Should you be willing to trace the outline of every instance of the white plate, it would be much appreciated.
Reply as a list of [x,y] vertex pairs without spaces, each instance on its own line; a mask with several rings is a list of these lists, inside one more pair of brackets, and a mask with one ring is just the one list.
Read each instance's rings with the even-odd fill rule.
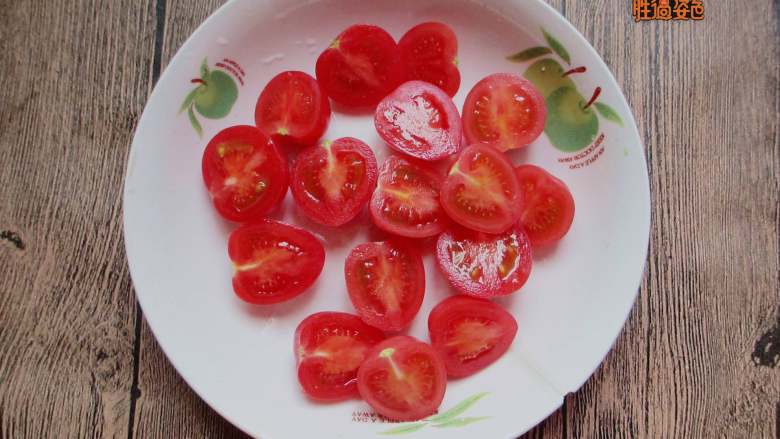
[[[441,426],[426,422],[408,436],[422,438],[517,437],[560,407],[565,394],[579,388],[608,353],[633,304],[644,267],[649,233],[649,190],[644,154],[633,117],[615,80],[596,52],[568,22],[542,1],[392,0],[232,0],[212,15],[181,48],[158,82],[139,123],[130,154],[124,197],[124,222],[127,255],[135,288],[146,318],[164,352],[188,384],[221,415],[251,435],[269,439],[314,437],[366,439],[400,426],[377,419],[366,404],[357,400],[334,404],[312,404],[298,391],[292,349],[294,327],[306,316],[320,310],[352,310],[344,289],[343,257],[355,245],[366,240],[365,218],[337,231],[315,226],[303,219],[289,197],[276,217],[314,230],[326,242],[327,260],[322,274],[312,290],[291,302],[267,308],[245,305],[231,292],[231,267],[226,254],[226,237],[234,226],[221,220],[211,207],[200,174],[201,153],[209,138],[221,129],[234,124],[252,124],[256,96],[269,79],[282,70],[302,70],[313,74],[316,57],[343,28],[358,22],[379,24],[397,38],[416,23],[433,20],[448,23],[458,35],[462,85],[454,100],[460,109],[467,92],[481,78],[494,72],[525,72],[536,60],[551,59],[567,68],[587,66],[587,73],[569,76],[585,99],[599,86],[603,90],[594,141],[578,145],[556,133],[556,147],[547,134],[512,159],[541,165],[567,182],[578,206],[572,230],[556,248],[536,255],[531,279],[519,293],[501,301],[519,321],[518,336],[509,352],[493,366],[468,379],[450,381],[441,411],[446,411],[471,396],[486,393],[456,418],[473,420]],[[225,100],[226,117],[210,120],[193,108],[193,115],[204,132],[200,138],[186,112],[179,111],[205,58],[208,69],[225,71],[237,87],[237,101]],[[357,136],[371,145],[380,161],[389,153],[372,127],[371,116],[334,113],[326,137]],[[435,304],[452,293],[427,254],[425,262],[428,284],[424,305],[408,333],[426,340],[426,314]],[[535,46],[557,49],[539,58],[522,63],[507,61],[507,56]],[[555,40],[546,39],[542,29]]]

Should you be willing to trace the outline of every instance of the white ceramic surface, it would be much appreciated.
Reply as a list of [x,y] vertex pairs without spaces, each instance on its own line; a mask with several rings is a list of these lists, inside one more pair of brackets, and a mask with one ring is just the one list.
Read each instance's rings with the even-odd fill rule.
[[[604,90],[598,101],[610,105],[623,124],[599,116],[598,146],[567,154],[552,145],[546,134],[522,152],[512,154],[513,160],[541,165],[568,183],[578,206],[571,231],[555,248],[536,254],[531,278],[520,292],[501,301],[518,319],[519,333],[510,351],[494,365],[472,377],[449,382],[442,411],[473,395],[488,391],[460,417],[488,418],[448,428],[428,424],[406,436],[424,438],[515,438],[558,409],[566,393],[576,390],[595,370],[613,344],[633,304],[644,268],[649,232],[649,190],[644,153],[631,112],[611,74],[592,47],[558,13],[540,0],[492,1],[448,0],[232,0],[215,12],[180,49],[156,85],[140,121],[129,158],[124,197],[124,220],[126,248],[134,285],[145,316],[163,350],[184,379],[216,411],[250,435],[267,439],[315,437],[364,439],[399,426],[371,417],[368,405],[358,400],[335,404],[314,404],[301,395],[296,381],[292,343],[293,330],[306,315],[323,310],[353,311],[344,290],[343,259],[353,246],[368,239],[368,215],[336,231],[315,225],[303,218],[288,195],[276,218],[310,228],[326,243],[327,259],[323,273],[310,291],[289,303],[259,308],[242,303],[231,291],[231,268],[226,253],[226,237],[234,226],[220,219],[211,206],[200,175],[201,154],[209,138],[225,126],[253,123],[254,101],[267,80],[283,70],[302,70],[312,74],[317,56],[341,30],[357,22],[378,24],[398,38],[414,24],[432,20],[448,23],[458,35],[462,85],[454,100],[460,109],[469,89],[481,78],[494,72],[524,72],[532,62],[509,62],[506,56],[534,46],[551,47],[541,29],[555,37],[571,58],[568,66],[560,52],[545,55],[568,67],[587,66],[587,73],[570,76],[585,97],[598,86]],[[227,117],[212,120],[193,113],[204,132],[200,138],[185,112],[178,112],[205,57],[210,69],[227,71],[237,84],[238,98]],[[325,137],[358,136],[372,146],[380,163],[389,151],[376,134],[370,115],[348,115],[335,111]],[[426,340],[428,310],[452,292],[436,270],[428,246],[425,260],[428,283],[424,305],[408,333]]]

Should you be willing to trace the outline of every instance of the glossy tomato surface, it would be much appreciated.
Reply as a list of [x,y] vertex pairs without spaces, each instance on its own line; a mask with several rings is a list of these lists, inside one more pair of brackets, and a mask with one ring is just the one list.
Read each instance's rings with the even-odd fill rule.
[[396,336],[379,343],[369,352],[358,373],[358,385],[359,393],[366,402],[379,413],[391,419],[402,421],[411,421],[421,419],[436,413],[445,393],[447,373],[443,361],[431,346],[408,336]]
[[465,227],[487,233],[502,233],[514,224],[518,215],[518,209],[521,202],[517,180],[512,164],[503,153],[489,146],[476,144],[468,147],[462,151],[457,160],[451,167],[441,189],[440,200],[445,211],[451,219]]
[[313,399],[324,401],[338,401],[358,396],[357,383],[357,372],[370,349],[385,338],[382,332],[362,322],[358,316],[341,312],[321,312],[311,315],[302,321],[296,329],[294,347],[297,363],[297,373],[300,384],[306,395]]
[[458,44],[456,36],[453,30],[445,24],[437,22],[426,22],[418,25],[409,30],[399,41],[399,46],[403,62],[406,67],[406,80],[419,80],[428,82],[442,89],[450,96],[454,96],[460,87],[461,77],[458,67]]
[[374,122],[378,133],[389,146],[397,151],[422,160],[435,161],[456,153],[460,148],[462,137],[461,119],[457,109],[449,96],[436,86],[422,81],[410,81],[403,84],[382,100],[376,108]]
[[326,141],[318,145],[303,150],[296,159],[292,171],[291,191],[296,202],[306,216],[319,223],[329,226],[340,226],[352,220],[361,210],[371,196],[376,185],[377,175],[377,163],[372,150],[363,142],[354,138],[341,138],[332,142]]
[[547,112],[544,98],[531,82],[516,74],[499,73],[488,76],[477,83],[468,94],[463,109],[464,134],[469,143],[489,144],[503,151],[521,148],[536,140],[544,130]]
[[518,224],[501,234],[487,234],[458,227],[454,227],[440,235],[437,241],[436,252],[438,266],[451,285],[461,293],[476,297],[487,298],[511,294],[520,289],[528,279],[532,266],[532,251],[531,244],[524,230]]
[[374,106],[403,81],[404,70],[398,46],[392,37],[383,29],[377,26],[361,24],[352,26],[343,31],[319,57],[316,64],[316,77],[326,94],[337,103],[349,108],[369,108]]
[[202,173],[205,185],[215,207],[223,218],[241,223],[263,217],[281,202],[288,188],[288,174],[286,161],[271,139],[254,126],[239,126],[224,129],[211,139],[204,151],[202,161]]
[[266,219],[257,223],[245,225],[235,230],[230,234],[228,242],[228,253],[234,267],[233,287],[236,294],[244,301],[255,304],[271,304],[286,301],[302,293],[312,285],[319,275],[324,265],[325,251],[320,241],[307,231],[276,221]]
[[571,193],[565,183],[543,169],[533,165],[521,165],[516,168],[516,172],[523,197],[523,202],[520,212],[519,220],[527,232],[532,244],[536,247],[555,243],[565,236],[572,224],[575,212],[575,204]]
[[434,236],[441,232],[446,221],[446,217],[439,201],[439,193],[443,178],[439,173],[424,163],[397,156],[390,156],[383,164],[379,172],[378,183],[370,202],[370,212],[373,222],[381,229],[400,236],[415,238]]
[[346,259],[345,268],[346,285],[351,302],[365,323],[386,331],[399,331],[408,326],[419,310],[424,296],[425,286],[425,276],[421,255],[411,244],[401,240],[362,243],[354,248]]
[[486,300],[460,296],[453,296],[439,303],[430,313],[428,323],[431,344],[443,360],[449,376],[455,378],[469,376],[485,368],[500,358],[510,347],[517,331],[517,324],[513,316],[498,305]]
[[265,86],[258,99],[255,109],[255,121],[258,128],[280,145],[292,146],[299,145],[307,146],[316,143],[326,130],[331,114],[330,105],[327,97],[321,90],[319,85],[315,79],[306,73],[298,71],[286,71],[277,75]]

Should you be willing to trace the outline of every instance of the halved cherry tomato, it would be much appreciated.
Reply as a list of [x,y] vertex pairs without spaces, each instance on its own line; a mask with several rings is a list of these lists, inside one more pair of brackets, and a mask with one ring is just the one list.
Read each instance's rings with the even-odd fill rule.
[[424,269],[421,256],[411,245],[399,240],[364,243],[354,248],[346,259],[345,268],[346,285],[351,302],[364,322],[370,325],[386,331],[399,331],[405,328],[417,314],[422,303],[425,289]]
[[501,357],[509,348],[517,332],[517,323],[512,315],[499,306],[490,301],[462,296],[455,296],[442,301],[431,311],[428,321],[429,332],[432,346],[444,361],[448,375],[453,378],[469,376],[487,367]]
[[515,226],[502,234],[486,234],[457,227],[443,233],[438,237],[436,254],[439,267],[451,285],[461,293],[477,297],[486,298],[511,294],[521,288],[529,277],[532,266],[532,257],[531,244],[526,234],[519,225]]
[[527,232],[531,242],[534,247],[546,245],[556,242],[566,235],[573,221],[575,210],[574,199],[565,183],[543,169],[533,165],[521,165],[515,169],[523,198],[523,203],[520,212],[519,220]]
[[369,199],[376,184],[377,174],[377,163],[372,150],[363,142],[354,138],[341,138],[332,142],[326,141],[319,145],[308,148],[301,152],[296,159],[292,172],[291,190],[294,198],[307,216],[318,223],[330,226],[338,226],[346,223],[356,216]]
[[370,202],[370,211],[373,222],[381,229],[400,236],[416,238],[435,236],[441,232],[446,218],[439,202],[439,191],[443,178],[435,171],[422,163],[391,155],[383,164],[379,171],[378,183]]
[[320,86],[314,78],[304,72],[296,71],[286,71],[277,75],[265,86],[258,99],[255,109],[255,119],[257,127],[280,145],[312,145],[322,136],[327,127],[331,111],[327,96],[320,90]]
[[407,80],[421,80],[435,85],[445,91],[448,95],[453,96],[458,92],[461,79],[457,64],[458,45],[456,35],[450,27],[442,23],[434,22],[426,22],[418,25],[409,30],[399,41],[399,46],[403,62],[407,70]]
[[244,301],[255,304],[271,304],[286,301],[302,293],[312,285],[319,275],[324,265],[325,252],[321,243],[310,232],[279,222],[266,219],[256,223],[243,226],[231,232],[228,243],[228,253],[234,267],[233,287],[236,294]]
[[337,103],[352,108],[372,107],[402,82],[404,72],[399,49],[393,38],[382,28],[371,25],[354,25],[343,31],[319,57],[316,64],[316,77],[326,94]]
[[233,221],[244,222],[260,218],[277,206],[284,197],[288,187],[288,174],[286,161],[272,141],[258,129],[252,126],[233,126],[220,131],[208,144],[204,151],[202,161],[202,172],[205,185],[216,209],[224,218]]
[[376,108],[374,122],[378,133],[391,148],[419,159],[430,161],[434,161],[456,153],[460,148],[462,137],[461,121],[456,107],[449,96],[436,86],[422,81],[410,81],[403,84],[382,100]]
[[324,401],[339,401],[358,395],[357,384],[357,372],[370,349],[385,338],[382,332],[362,322],[358,316],[341,312],[320,312],[309,316],[300,323],[296,330],[294,347],[296,356],[298,379],[305,393],[313,399]]
[[463,122],[466,139],[471,143],[491,144],[502,151],[524,147],[538,138],[545,128],[547,110],[544,98],[531,82],[515,74],[500,73],[488,76],[477,83],[468,94],[463,109]]
[[520,202],[519,186],[511,163],[504,154],[489,146],[476,144],[465,148],[451,168],[441,188],[440,200],[445,211],[454,221],[468,228],[487,233],[502,233],[515,223],[518,214],[517,210]]
[[436,413],[445,393],[447,373],[443,361],[431,346],[408,336],[396,336],[379,343],[368,353],[358,372],[358,385],[359,393],[366,402],[379,413],[391,419],[401,421],[411,421],[421,419]]

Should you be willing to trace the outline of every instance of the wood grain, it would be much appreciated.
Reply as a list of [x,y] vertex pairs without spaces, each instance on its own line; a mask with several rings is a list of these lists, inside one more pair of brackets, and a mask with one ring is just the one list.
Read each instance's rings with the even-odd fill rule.
[[[527,438],[711,437],[780,438],[780,259],[780,206],[780,52],[777,1],[755,0],[748,6],[735,0],[707,1],[705,21],[633,23],[628,0],[555,0],[549,2],[572,22],[602,55],[626,93],[646,145],[653,198],[653,219],[649,261],[639,298],[613,351],[583,388],[567,397],[563,408],[527,434]],[[179,377],[163,355],[135,305],[121,239],[121,183],[132,132],[154,80],[186,38],[223,1],[217,0],[160,0],[103,2],[74,0],[64,9],[39,3],[0,1],[0,72],[6,83],[0,90],[0,338],[0,438],[56,437],[229,438],[245,437],[205,405]]]

